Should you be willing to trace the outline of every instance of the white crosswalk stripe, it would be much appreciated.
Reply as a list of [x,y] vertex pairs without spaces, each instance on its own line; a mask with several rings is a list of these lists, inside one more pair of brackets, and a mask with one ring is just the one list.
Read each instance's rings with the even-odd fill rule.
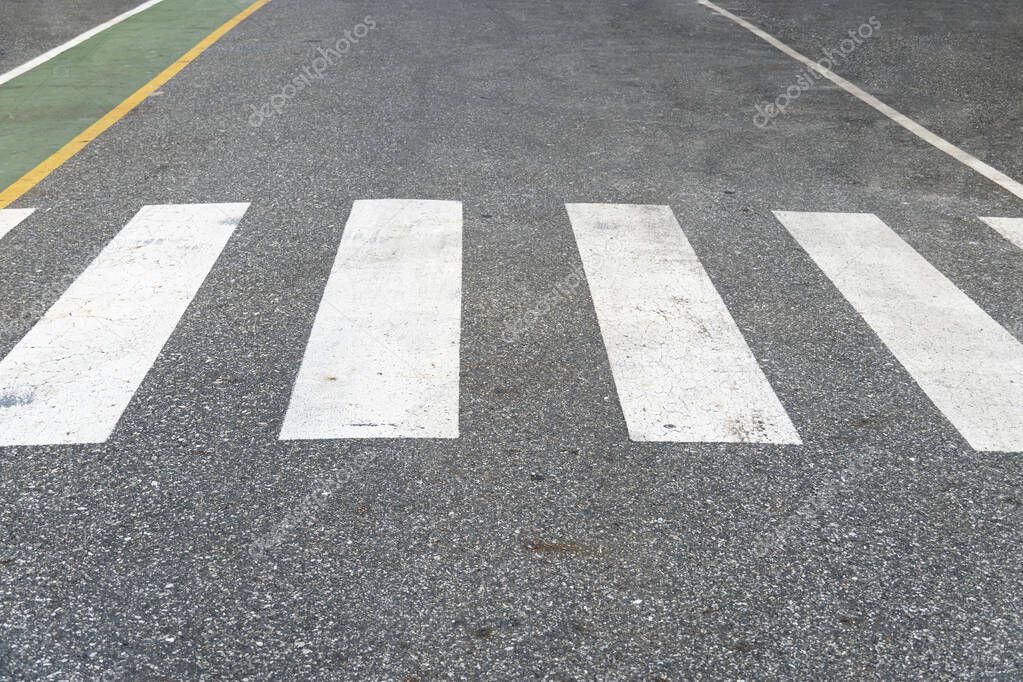
[[674,216],[667,206],[572,204],[567,207],[577,241],[630,437],[635,441],[801,443],[800,438]]
[[0,240],[19,224],[31,215],[36,210],[32,208],[22,209],[6,209],[0,209]]
[[1023,219],[1017,218],[991,217],[981,217],[980,219],[986,223],[998,232],[1007,240],[1023,250]]
[[247,209],[248,204],[146,206],[139,212],[0,363],[0,445],[35,445],[103,442],[109,438],[120,417],[159,354]]
[[912,376],[974,449],[984,451],[1023,451],[1023,346],[1010,334],[873,214],[774,212],[778,218]]
[[319,308],[281,432],[281,439],[382,438],[454,438],[458,436],[461,305],[462,229],[461,203],[450,201],[379,200],[355,202],[344,231],[338,253]]
[[[283,440],[458,437],[462,287],[462,205],[458,201],[376,200],[354,202],[304,352],[279,434]],[[567,216],[577,243],[628,434],[634,441],[801,444],[802,440],[669,206],[567,203]],[[144,206],[0,363],[0,446],[96,443],[107,440],[245,214],[248,203]],[[895,356],[930,399],[975,450],[1023,452],[1023,345],[873,214],[775,212],[778,219]],[[1023,249],[1023,219],[980,218],[1009,240]],[[35,209],[0,209],[0,239],[31,215]]]

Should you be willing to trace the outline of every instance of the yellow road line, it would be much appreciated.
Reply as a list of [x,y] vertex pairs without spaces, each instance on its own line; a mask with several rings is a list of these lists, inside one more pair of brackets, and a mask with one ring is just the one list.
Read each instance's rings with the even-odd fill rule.
[[5,208],[31,189],[137,106],[149,96],[165,84],[224,35],[271,0],[257,0],[218,28],[151,80],[136,91],[110,111],[0,193],[0,209]]

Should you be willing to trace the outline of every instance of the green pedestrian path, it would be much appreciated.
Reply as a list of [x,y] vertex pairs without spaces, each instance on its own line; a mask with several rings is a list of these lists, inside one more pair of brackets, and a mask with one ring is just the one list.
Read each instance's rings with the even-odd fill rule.
[[0,191],[8,187],[109,112],[219,27],[250,5],[253,0],[166,0],[106,30],[24,74],[0,86]]

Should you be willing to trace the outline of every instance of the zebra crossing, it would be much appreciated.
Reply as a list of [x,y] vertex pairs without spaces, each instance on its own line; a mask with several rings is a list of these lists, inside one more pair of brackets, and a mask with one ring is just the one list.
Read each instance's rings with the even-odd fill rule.
[[0,209],[0,240],[9,232],[33,213],[35,209]]
[[797,445],[802,441],[670,209],[664,206],[577,204],[567,206],[630,435],[636,441],[754,442]]
[[94,443],[106,441],[247,209],[247,204],[144,206],[1,362],[0,368],[0,445],[27,445]]
[[976,450],[1023,450],[1023,345],[899,237],[892,229],[872,214],[847,214],[774,212],[776,216],[903,365],[928,396]]
[[[279,435],[284,440],[459,437],[459,387],[462,293],[462,207],[458,201],[374,200],[354,202],[303,354]],[[567,219],[576,240],[629,436],[633,441],[802,444],[801,437],[669,206],[653,205],[566,204]],[[0,447],[100,443],[107,440],[246,213],[248,203],[144,206],[0,362]],[[1023,345],[873,214],[775,212],[775,217],[877,335],[970,446],[979,451],[1023,451]],[[1023,248],[1023,219],[981,218],[1005,238]],[[31,216],[34,209],[0,209],[0,239]]]
[[999,233],[1006,239],[1023,250],[1023,219],[1011,218],[986,217],[979,218],[986,223]]
[[448,201],[356,201],[353,206],[317,315],[281,432],[281,439],[302,439],[394,437],[451,438],[458,437],[459,353],[461,318],[462,205]]

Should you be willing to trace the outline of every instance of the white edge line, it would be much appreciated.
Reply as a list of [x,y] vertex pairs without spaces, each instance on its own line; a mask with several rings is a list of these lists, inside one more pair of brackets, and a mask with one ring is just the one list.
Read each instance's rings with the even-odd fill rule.
[[0,76],[0,86],[5,83],[27,72],[89,39],[107,29],[163,1],[164,0],[147,0],[146,2],[111,19],[40,55]]
[[828,79],[849,93],[877,110],[915,135],[994,182],[1017,197],[1023,200],[1023,184],[1015,180],[952,144],[845,79],[801,54],[749,22],[720,7],[709,0],[695,0],[700,4],[729,19],[749,31],[774,47]]

